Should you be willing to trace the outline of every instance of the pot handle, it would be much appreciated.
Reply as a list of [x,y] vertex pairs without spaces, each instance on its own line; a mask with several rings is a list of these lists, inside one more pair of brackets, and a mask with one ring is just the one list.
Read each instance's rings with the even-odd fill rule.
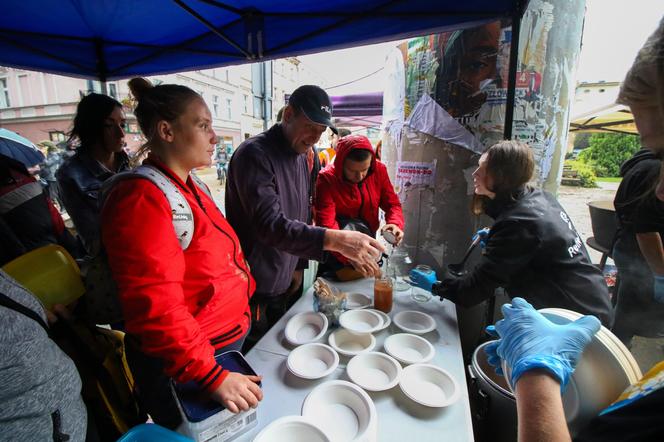
[[474,402],[476,403],[475,412],[475,417],[477,421],[483,421],[487,419],[489,411],[491,398],[489,396],[486,392],[482,390],[477,379],[479,376],[472,365],[468,365],[467,368],[472,386],[471,391],[477,392],[474,395]]

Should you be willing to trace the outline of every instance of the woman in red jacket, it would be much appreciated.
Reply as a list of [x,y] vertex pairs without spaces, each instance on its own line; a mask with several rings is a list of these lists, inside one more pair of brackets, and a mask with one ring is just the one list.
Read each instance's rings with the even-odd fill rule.
[[[335,229],[342,229],[350,222],[362,221],[368,228],[367,234],[374,236],[380,227],[379,209],[384,210],[386,223],[381,230],[391,232],[398,244],[403,238],[404,221],[401,204],[390,181],[385,165],[377,160],[373,147],[367,137],[358,135],[348,135],[338,140],[335,161],[320,172],[316,187],[315,218],[317,226]],[[321,268],[321,272],[338,270],[339,264],[335,262],[326,262]],[[341,264],[348,264],[344,256],[334,255]]]
[[143,164],[156,169],[167,177],[188,202],[193,216],[194,230],[189,246],[183,250],[175,233],[171,206],[163,191],[148,179],[127,179],[117,182],[109,192],[102,211],[102,238],[114,278],[117,282],[125,321],[128,361],[136,379],[140,399],[155,422],[174,429],[180,422],[179,413],[170,393],[169,378],[181,383],[194,381],[214,399],[233,412],[255,407],[262,398],[262,392],[256,383],[260,378],[227,371],[216,363],[214,355],[229,350],[239,350],[250,326],[249,299],[256,288],[236,235],[210,197],[195,184],[190,175],[191,169],[209,165],[216,141],[209,110],[201,97],[191,89],[177,85],[152,86],[146,79],[136,78],[128,84],[138,103],[135,114],[147,142],[143,149],[150,152]]

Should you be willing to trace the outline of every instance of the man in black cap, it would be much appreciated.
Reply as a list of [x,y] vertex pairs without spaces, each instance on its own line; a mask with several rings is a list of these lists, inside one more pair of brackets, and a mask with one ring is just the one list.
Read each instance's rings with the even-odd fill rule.
[[383,248],[377,240],[358,232],[326,229],[309,225],[311,181],[306,156],[326,128],[337,131],[331,119],[332,105],[327,93],[317,86],[307,85],[294,90],[283,113],[282,121],[264,132],[247,140],[238,147],[230,162],[226,185],[225,204],[227,219],[236,231],[256,282],[256,292],[251,299],[252,328],[245,345],[245,351],[255,344],[281,317],[297,298],[297,288],[292,282],[299,258],[321,260],[325,251],[337,252],[348,258],[357,270],[368,276],[379,274],[377,263]]

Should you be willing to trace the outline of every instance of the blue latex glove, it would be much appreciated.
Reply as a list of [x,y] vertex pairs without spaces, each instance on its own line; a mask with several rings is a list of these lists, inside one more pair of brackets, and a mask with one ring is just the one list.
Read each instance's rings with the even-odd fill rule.
[[654,298],[657,302],[662,303],[664,303],[664,275],[654,275]]
[[410,279],[415,286],[424,289],[424,290],[431,291],[434,283],[437,282],[437,277],[435,271],[425,273],[417,269],[412,269],[409,274]]
[[522,373],[534,369],[546,369],[559,381],[563,392],[585,347],[600,328],[600,322],[595,316],[584,316],[573,322],[563,325],[554,324],[537,311],[525,300],[517,297],[512,299],[512,303],[503,305],[502,311],[505,318],[497,322],[495,326],[487,327],[487,332],[501,338],[485,347],[489,363],[495,367],[499,367],[503,358],[511,369],[511,384],[514,389]]
[[480,238],[479,245],[483,250],[486,246],[486,240],[490,231],[490,228],[486,227],[485,228],[478,230],[472,238],[472,241],[475,241],[478,237]]

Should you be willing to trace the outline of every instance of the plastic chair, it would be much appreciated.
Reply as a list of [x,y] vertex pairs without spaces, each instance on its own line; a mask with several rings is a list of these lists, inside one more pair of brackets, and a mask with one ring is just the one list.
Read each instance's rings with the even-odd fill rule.
[[152,442],[156,441],[163,442],[192,442],[194,440],[180,434],[167,429],[156,424],[141,424],[133,428],[123,435],[117,442]]
[[599,251],[602,255],[599,266],[600,270],[603,270],[606,264],[607,258],[612,257],[612,249],[615,236],[617,229],[617,224],[614,206],[612,201],[593,201],[588,203],[590,214],[593,236],[586,239],[586,244],[593,249]]
[[51,309],[54,304],[69,304],[84,294],[85,290],[78,265],[65,249],[58,245],[52,244],[31,251],[6,264],[2,269],[36,296],[44,305],[46,309]]

